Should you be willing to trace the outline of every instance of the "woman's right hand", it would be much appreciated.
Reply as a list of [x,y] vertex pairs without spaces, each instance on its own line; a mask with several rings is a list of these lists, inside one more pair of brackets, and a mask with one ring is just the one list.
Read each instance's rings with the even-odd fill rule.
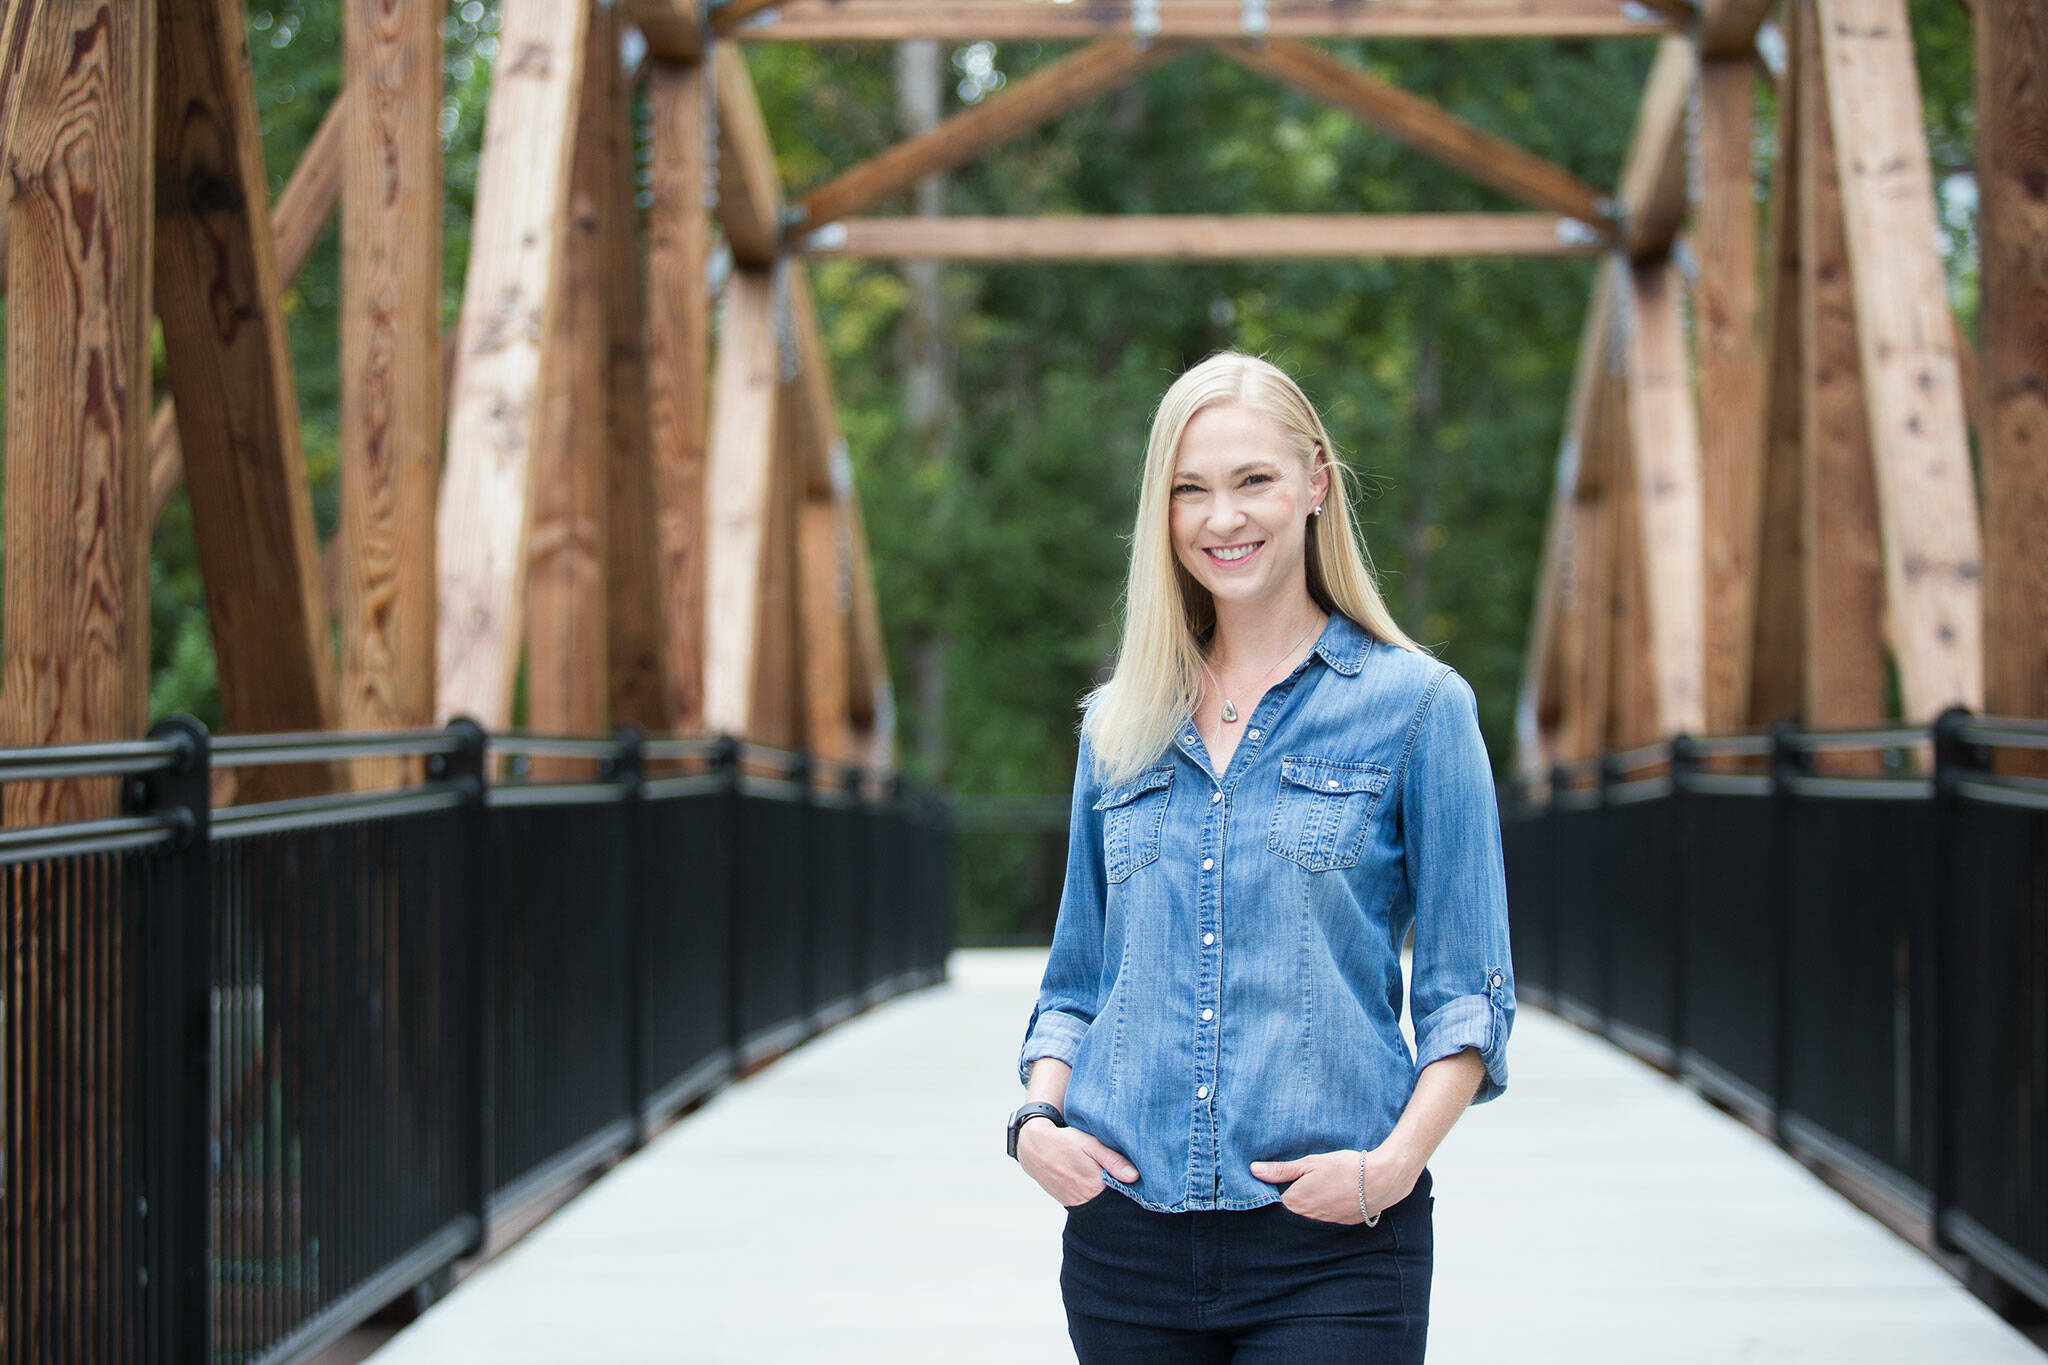
[[1138,1179],[1138,1173],[1129,1161],[1089,1134],[1072,1127],[1059,1127],[1048,1120],[1031,1120],[1018,1131],[1018,1158],[1025,1171],[1061,1205],[1072,1208],[1103,1193],[1102,1171],[1107,1171],[1127,1184]]

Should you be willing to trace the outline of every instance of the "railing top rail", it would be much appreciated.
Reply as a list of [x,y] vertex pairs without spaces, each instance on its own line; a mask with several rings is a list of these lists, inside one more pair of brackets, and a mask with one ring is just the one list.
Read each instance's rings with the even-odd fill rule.
[[1962,741],[1973,745],[2041,750],[2048,749],[2048,719],[2025,718],[1982,717],[1970,716],[1956,726],[1956,733]]
[[1787,743],[1795,750],[1803,752],[1837,751],[1907,747],[1931,742],[1931,730],[1925,726],[1894,725],[1890,726],[1857,727],[1834,730],[1795,729],[1787,731]]
[[581,736],[514,732],[486,733],[487,749],[491,754],[531,757],[585,758],[599,761],[616,757],[621,747],[618,736]]
[[225,735],[212,738],[210,747],[216,769],[334,761],[365,757],[454,754],[460,747],[460,737],[448,729],[412,729],[393,731],[357,732],[294,732],[260,735]]
[[101,776],[131,776],[171,770],[182,762],[188,746],[179,740],[145,739],[0,750],[0,783],[83,778]]

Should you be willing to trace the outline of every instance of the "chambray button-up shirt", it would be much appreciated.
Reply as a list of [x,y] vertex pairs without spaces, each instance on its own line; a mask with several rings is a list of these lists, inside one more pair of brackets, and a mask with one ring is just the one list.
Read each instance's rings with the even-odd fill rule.
[[[1381,1144],[1400,1118],[1423,1066],[1472,1046],[1486,1066],[1475,1104],[1502,1094],[1515,1004],[1502,851],[1493,783],[1470,685],[1448,665],[1376,640],[1346,616],[1333,613],[1312,653],[1259,701],[1223,773],[1216,773],[1191,718],[1156,762],[1112,788],[1100,784],[1084,733],[1073,792],[1067,872],[1050,955],[1020,1053],[1020,1078],[1038,1057],[1058,1057],[1074,1068],[1063,1106],[1068,1121],[1133,1161],[1138,1181],[1102,1177],[1147,1207],[1167,1211],[1253,1208],[1279,1199],[1280,1188],[1251,1176],[1249,1163]],[[1416,1048],[1401,1035],[1401,947],[1412,921],[1416,933],[1410,1002]]]

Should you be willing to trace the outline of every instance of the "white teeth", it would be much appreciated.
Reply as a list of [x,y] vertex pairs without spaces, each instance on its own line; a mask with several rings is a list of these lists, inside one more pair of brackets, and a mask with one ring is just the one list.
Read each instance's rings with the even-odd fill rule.
[[1229,562],[1241,559],[1253,551],[1258,546],[1251,545],[1231,549],[1211,548],[1208,552],[1219,560]]

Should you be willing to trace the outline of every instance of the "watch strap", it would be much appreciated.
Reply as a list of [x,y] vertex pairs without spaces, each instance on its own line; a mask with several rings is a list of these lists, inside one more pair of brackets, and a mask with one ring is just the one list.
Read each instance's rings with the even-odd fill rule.
[[1061,1128],[1068,1126],[1059,1107],[1044,1101],[1030,1101],[1019,1107],[1010,1118],[1007,1132],[1006,1147],[1007,1155],[1012,1159],[1017,1159],[1017,1146],[1019,1134],[1023,1124],[1033,1117],[1044,1116]]

